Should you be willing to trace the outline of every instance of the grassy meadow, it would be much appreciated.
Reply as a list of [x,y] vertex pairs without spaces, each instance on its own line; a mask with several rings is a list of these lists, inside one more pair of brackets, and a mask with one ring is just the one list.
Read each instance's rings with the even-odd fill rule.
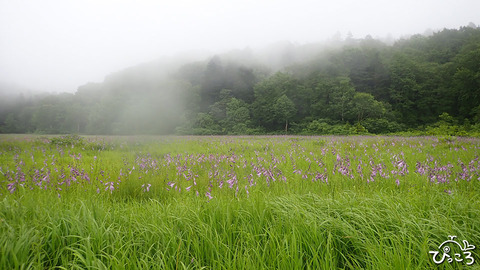
[[[286,136],[258,137],[104,137],[0,135],[0,269],[438,269],[480,269],[480,139],[447,137],[290,137]],[[475,246],[470,255],[452,247],[451,258],[457,259],[436,264],[430,251],[439,251],[440,244],[448,239],[449,235],[455,235],[459,244],[464,240]]]

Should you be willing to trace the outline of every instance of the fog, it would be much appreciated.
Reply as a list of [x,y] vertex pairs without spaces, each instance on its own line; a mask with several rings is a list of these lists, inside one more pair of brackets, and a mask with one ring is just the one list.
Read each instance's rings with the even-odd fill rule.
[[379,0],[359,1],[352,0],[328,1],[245,0],[223,1],[218,0],[196,1],[181,0],[177,1],[92,0],[72,1],[54,0],[38,1],[18,0],[14,1],[0,0],[0,81],[17,87],[52,92],[74,92],[79,86],[89,82],[101,82],[106,75],[130,66],[160,58],[190,53],[208,54],[247,48],[260,49],[279,41],[289,41],[295,44],[303,44],[328,40],[334,37],[344,37],[349,33],[358,39],[365,36],[398,38],[407,35],[446,28],[457,28],[470,22],[479,23],[480,2],[475,0],[459,0],[437,1],[431,0],[383,1]]

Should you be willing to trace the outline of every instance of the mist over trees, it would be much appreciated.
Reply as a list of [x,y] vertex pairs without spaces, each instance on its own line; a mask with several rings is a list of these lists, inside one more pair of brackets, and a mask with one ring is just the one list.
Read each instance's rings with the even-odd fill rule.
[[430,130],[456,126],[452,133],[480,128],[480,28],[473,26],[445,30],[427,36],[417,35],[388,44],[368,36],[362,39],[347,38],[332,45],[319,44],[295,45],[287,42],[277,44],[262,54],[246,49],[213,56],[200,61],[167,62],[157,61],[136,66],[110,75],[101,83],[89,83],[79,87],[75,94],[14,95],[6,92],[8,87],[0,86],[0,133],[37,133],[122,134],[330,134],[387,133],[411,130]]

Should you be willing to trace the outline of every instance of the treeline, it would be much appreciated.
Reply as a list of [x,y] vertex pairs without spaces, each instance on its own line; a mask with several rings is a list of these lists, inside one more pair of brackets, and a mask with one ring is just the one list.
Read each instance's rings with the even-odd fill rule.
[[480,27],[470,26],[457,29],[446,29],[429,36],[416,35],[389,45],[368,36],[363,39],[348,38],[330,46],[315,44],[298,46],[288,43],[280,44],[262,55],[246,49],[212,57],[206,60],[165,66],[157,62],[141,65],[108,76],[103,83],[92,83],[79,87],[77,93],[36,96],[20,96],[3,100],[0,109],[0,133],[66,133],[89,134],[319,134],[333,134],[394,133],[412,131],[430,134],[466,135],[480,132]]

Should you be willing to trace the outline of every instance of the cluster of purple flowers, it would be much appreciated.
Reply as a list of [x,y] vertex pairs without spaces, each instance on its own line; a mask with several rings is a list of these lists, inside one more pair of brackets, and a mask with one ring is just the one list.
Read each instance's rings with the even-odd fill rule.
[[[0,194],[17,192],[20,188],[27,189],[55,190],[59,193],[75,187],[85,188],[88,184],[99,193],[112,194],[122,188],[122,183],[127,182],[136,187],[139,192],[148,193],[157,189],[169,192],[188,193],[198,196],[204,194],[208,200],[214,199],[218,192],[230,193],[234,196],[250,196],[251,191],[260,185],[268,188],[275,183],[295,183],[301,181],[307,181],[322,184],[329,184],[338,179],[343,181],[382,182],[394,183],[398,186],[410,177],[423,177],[428,183],[447,184],[453,181],[465,181],[480,180],[480,163],[478,155],[472,159],[458,158],[457,163],[443,162],[441,158],[429,155],[419,161],[413,161],[402,152],[391,151],[390,147],[401,145],[413,148],[420,147],[418,153],[421,152],[422,143],[406,145],[402,142],[388,141],[369,144],[351,142],[342,146],[335,142],[323,144],[317,150],[307,149],[299,143],[291,142],[288,149],[278,150],[273,142],[267,143],[249,152],[245,148],[239,151],[231,149],[228,153],[168,154],[161,156],[140,153],[133,159],[123,158],[123,168],[110,170],[106,164],[110,162],[96,156],[92,157],[73,150],[58,148],[55,154],[37,149],[27,155],[16,149],[12,155],[14,161],[0,168]],[[462,146],[454,148],[456,152],[469,150]]]
[[[89,172],[82,168],[82,153],[68,153],[72,160],[65,164],[59,164],[56,155],[47,155],[45,149],[40,149],[44,157],[41,163],[37,163],[38,159],[33,153],[30,156],[31,162],[28,164],[16,154],[13,158],[15,169],[10,169],[7,167],[0,168],[0,182],[6,183],[6,188],[9,193],[13,193],[17,191],[19,187],[31,190],[37,189],[46,190],[56,190],[60,198],[60,192],[73,188],[80,187],[92,184],[91,177],[94,171],[94,165],[90,164],[90,170]],[[104,178],[99,178],[98,175],[93,183],[106,186],[105,190],[112,192],[114,188],[112,184],[103,183]],[[64,156],[64,148],[56,148],[60,156]],[[99,175],[104,176],[104,172],[102,170]],[[0,188],[0,194],[2,193]]]
[[430,182],[435,183],[449,183],[451,179],[457,182],[461,180],[468,181],[475,179],[480,181],[480,164],[479,157],[477,156],[469,162],[467,167],[459,158],[457,163],[461,170],[455,173],[455,166],[449,162],[445,164],[440,164],[440,162],[434,158],[430,157],[424,162],[417,162],[415,172],[421,175],[427,175]]

